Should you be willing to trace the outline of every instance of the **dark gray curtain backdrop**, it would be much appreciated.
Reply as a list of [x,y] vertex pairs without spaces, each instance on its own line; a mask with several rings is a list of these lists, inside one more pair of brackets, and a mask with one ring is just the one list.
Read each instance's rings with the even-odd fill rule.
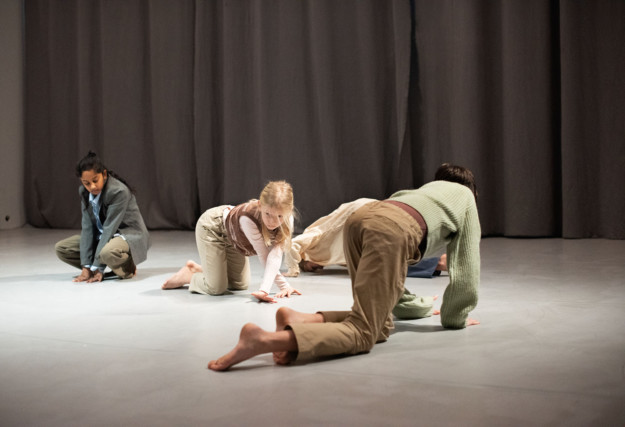
[[439,0],[266,1],[26,0],[26,206],[29,223],[39,227],[78,228],[80,214],[74,165],[90,148],[98,152],[109,166],[133,185],[149,229],[191,229],[204,209],[224,203],[235,204],[256,196],[269,179],[285,179],[292,183],[301,216],[300,229],[344,202],[361,197],[383,198],[400,189],[419,186],[431,179],[439,163],[449,161],[467,166],[476,173],[480,195],[478,202],[484,235],[625,238],[625,190],[625,2],[618,0],[505,1]]

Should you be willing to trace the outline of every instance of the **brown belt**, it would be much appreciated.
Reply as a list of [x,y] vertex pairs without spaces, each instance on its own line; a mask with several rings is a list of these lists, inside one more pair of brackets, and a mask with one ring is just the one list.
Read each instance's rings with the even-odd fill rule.
[[416,209],[409,205],[402,202],[387,199],[382,201],[391,204],[400,208],[410,215],[416,221],[423,232],[422,240],[419,245],[419,250],[423,256],[427,247],[427,225],[424,219],[420,213]]

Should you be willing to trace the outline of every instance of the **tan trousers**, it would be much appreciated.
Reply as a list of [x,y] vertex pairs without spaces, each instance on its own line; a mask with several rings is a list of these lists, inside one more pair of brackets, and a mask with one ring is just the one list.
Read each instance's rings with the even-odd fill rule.
[[196,241],[203,273],[196,273],[192,276],[189,291],[203,294],[216,295],[224,294],[227,289],[234,290],[242,290],[247,289],[251,279],[251,272],[248,258],[237,251],[228,238],[223,221],[223,212],[227,206],[219,206],[208,210],[200,217],[196,225]]
[[324,356],[344,354],[356,354],[369,351],[376,342],[387,340],[393,324],[391,311],[403,293],[407,266],[420,260],[421,256],[418,247],[423,235],[418,223],[407,213],[400,208],[384,202],[372,202],[362,207],[349,217],[345,225],[344,236],[345,256],[352,284],[353,298],[354,302],[351,311],[333,312],[322,312],[326,323],[310,323],[292,324],[288,327],[293,330],[298,344],[298,360],[308,360]]
[[[122,237],[114,237],[105,245],[101,251],[100,256],[101,261],[113,271],[113,273],[123,279],[132,278],[136,270],[136,267],[132,259],[128,243]],[[55,246],[57,257],[62,261],[79,269],[82,269],[80,254],[80,235],[75,235],[60,241]]]

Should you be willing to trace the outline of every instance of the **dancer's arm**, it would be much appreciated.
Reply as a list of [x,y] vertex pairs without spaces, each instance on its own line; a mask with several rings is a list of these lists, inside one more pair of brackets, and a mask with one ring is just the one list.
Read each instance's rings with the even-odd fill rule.
[[[275,246],[267,247],[264,242],[261,232],[250,218],[243,216],[240,219],[240,225],[242,230],[253,247],[261,262],[264,268],[264,273],[262,282],[259,290],[268,294],[274,281],[282,291],[287,291],[290,296],[289,290],[290,286],[286,279],[279,271],[282,261],[283,252],[281,246]],[[278,296],[286,296],[286,294],[282,295],[279,292]]]

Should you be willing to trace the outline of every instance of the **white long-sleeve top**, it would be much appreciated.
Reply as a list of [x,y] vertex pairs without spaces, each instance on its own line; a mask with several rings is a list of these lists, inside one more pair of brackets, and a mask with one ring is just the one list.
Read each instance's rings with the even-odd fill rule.
[[261,232],[250,218],[246,216],[240,216],[239,223],[242,231],[254,249],[260,260],[261,264],[264,268],[263,278],[259,290],[269,293],[274,282],[281,290],[287,289],[289,284],[283,275],[279,271],[281,266],[283,253],[282,247],[278,245],[266,246]]

